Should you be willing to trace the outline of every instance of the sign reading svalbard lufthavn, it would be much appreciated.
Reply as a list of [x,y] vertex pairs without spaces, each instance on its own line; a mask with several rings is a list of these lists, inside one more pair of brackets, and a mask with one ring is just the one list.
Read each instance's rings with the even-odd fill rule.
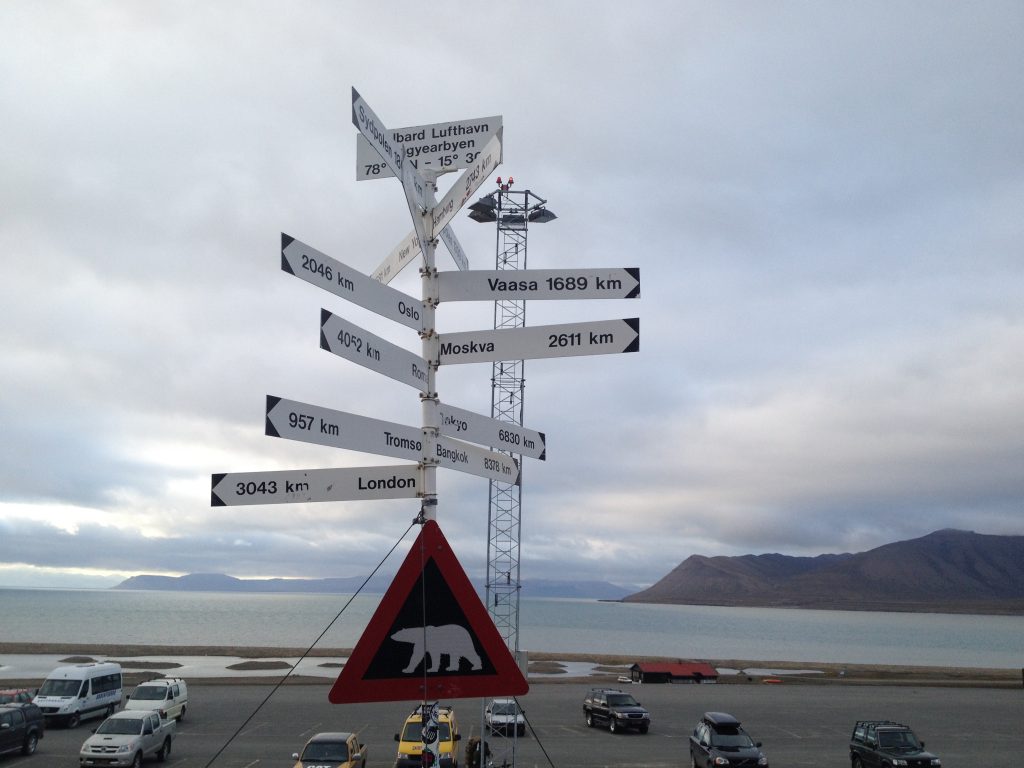
[[[404,147],[406,159],[421,172],[432,171],[439,174],[467,168],[475,161],[481,149],[502,126],[502,116],[487,117],[418,126],[397,128],[390,131],[391,141]],[[357,136],[356,180],[365,180],[391,177],[395,175],[364,136]]]

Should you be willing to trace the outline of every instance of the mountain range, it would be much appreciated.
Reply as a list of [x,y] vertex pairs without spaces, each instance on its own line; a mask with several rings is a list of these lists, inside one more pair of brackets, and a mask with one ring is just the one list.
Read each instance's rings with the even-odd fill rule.
[[623,598],[627,602],[856,610],[1015,614],[1024,613],[1024,536],[985,535],[967,531],[944,529],[916,539],[887,544],[865,552],[801,557],[773,554],[709,557],[696,554],[686,559],[651,587]]
[[[1024,536],[1002,536],[947,529],[915,539],[887,544],[862,553],[826,554],[810,557],[769,554],[733,556],[690,556],[652,586],[631,594],[628,588],[604,581],[522,580],[522,597],[595,599],[627,602],[732,606],[959,613],[1024,614]],[[114,589],[280,593],[318,593],[351,594],[360,588],[366,577],[310,579],[240,579],[229,575],[196,573],[177,577],[141,575],[122,581]],[[379,575],[368,580],[363,592],[382,595],[391,583],[392,575]],[[476,583],[477,590],[483,593],[482,583]]]

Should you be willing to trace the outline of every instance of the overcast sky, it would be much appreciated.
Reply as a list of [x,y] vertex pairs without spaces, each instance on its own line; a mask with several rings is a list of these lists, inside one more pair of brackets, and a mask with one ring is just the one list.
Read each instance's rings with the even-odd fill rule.
[[[0,284],[0,585],[107,586],[138,573],[224,572],[239,577],[316,577],[366,575],[403,534],[418,510],[416,500],[211,508],[211,473],[380,465],[398,460],[265,436],[266,394],[418,427],[421,414],[417,391],[319,349],[321,307],[416,352],[416,333],[281,272],[280,233],[286,232],[360,271],[371,272],[412,226],[398,180],[356,181],[350,89],[355,86],[389,128],[503,115],[505,163],[494,172],[547,199],[558,220],[530,229],[529,268],[639,267],[640,300],[529,303],[529,325],[640,316],[639,353],[526,361],[525,424],[547,434],[547,461],[524,460],[522,576],[650,584],[691,554],[854,552],[948,527],[993,534],[1024,534],[1024,5],[1018,2],[554,2],[549,4],[442,2],[8,2],[1,3]],[[442,469],[437,519],[471,576],[485,570],[488,481]],[[442,402],[490,413],[490,364],[441,367],[437,383]],[[474,269],[494,269],[495,231],[461,214],[452,223]],[[494,307],[478,302],[438,308],[439,331],[491,328]],[[418,297],[419,278],[411,267],[391,284]],[[456,269],[442,246],[437,265]]]

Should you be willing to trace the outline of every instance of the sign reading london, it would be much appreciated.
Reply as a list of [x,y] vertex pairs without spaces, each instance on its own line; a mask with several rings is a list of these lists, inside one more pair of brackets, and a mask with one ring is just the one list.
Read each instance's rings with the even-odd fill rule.
[[211,506],[223,506],[410,498],[418,496],[418,471],[417,465],[293,470],[212,474]]

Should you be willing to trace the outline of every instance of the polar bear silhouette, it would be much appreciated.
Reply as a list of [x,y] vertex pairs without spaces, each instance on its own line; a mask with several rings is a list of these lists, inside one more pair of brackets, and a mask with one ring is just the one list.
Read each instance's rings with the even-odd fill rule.
[[462,659],[469,661],[473,670],[478,670],[483,667],[468,630],[460,625],[449,624],[438,626],[412,627],[399,630],[391,635],[391,639],[398,642],[412,644],[413,648],[409,663],[402,673],[412,673],[428,654],[432,662],[427,672],[439,672],[442,656],[448,656],[447,672],[458,671]]

